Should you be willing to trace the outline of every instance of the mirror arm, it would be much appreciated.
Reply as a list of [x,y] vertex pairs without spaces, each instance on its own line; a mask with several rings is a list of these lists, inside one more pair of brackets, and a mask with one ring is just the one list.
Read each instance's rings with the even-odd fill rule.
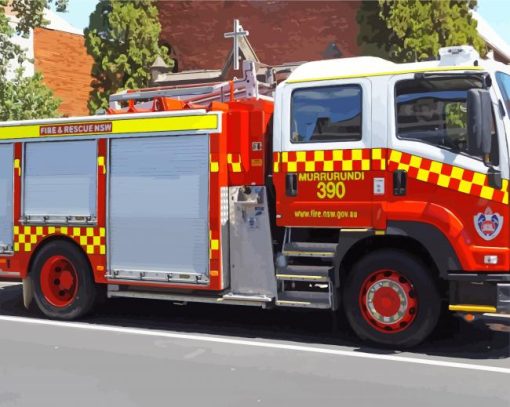
[[488,166],[488,173],[487,171],[488,182],[489,186],[496,189],[501,189],[502,187],[502,182],[501,171],[497,169],[492,165],[492,164]]

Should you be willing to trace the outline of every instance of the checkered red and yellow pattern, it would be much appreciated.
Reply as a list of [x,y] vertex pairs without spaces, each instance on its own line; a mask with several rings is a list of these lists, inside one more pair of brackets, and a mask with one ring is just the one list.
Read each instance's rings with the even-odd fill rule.
[[358,171],[379,170],[384,170],[386,164],[385,149],[352,149],[350,150],[322,150],[306,151],[278,152],[274,154],[274,164],[273,169],[275,173],[282,172],[321,172],[344,171]]
[[238,173],[242,172],[241,155],[242,154],[236,153],[230,153],[228,154],[227,155],[227,161],[229,168],[230,171],[234,173]]
[[505,204],[509,204],[508,180],[504,180],[501,190],[489,187],[487,175],[448,164],[435,161],[400,151],[376,148],[374,149],[327,150],[283,152],[274,153],[274,160],[273,167],[274,173],[301,172],[361,171],[376,170],[405,170],[409,177],[420,181],[434,184],[441,187],[476,196]]
[[68,236],[72,238],[83,247],[87,254],[97,254],[104,255],[106,251],[105,227],[70,227],[40,226],[14,226],[14,252],[28,252],[32,251],[38,242],[43,238],[50,235],[59,234]]
[[215,234],[214,239],[213,237],[213,233],[211,230],[209,233],[209,249],[210,247],[209,254],[209,258],[211,259],[220,257],[219,256],[219,240]]
[[420,181],[434,184],[446,188],[455,190],[462,193],[473,195],[489,200],[508,204],[509,200],[508,191],[508,180],[503,180],[502,189],[500,190],[492,188],[488,184],[488,179],[487,175],[447,164],[431,160],[399,151],[392,150],[389,155],[388,166],[388,171],[401,170],[405,170],[410,178],[414,178]]

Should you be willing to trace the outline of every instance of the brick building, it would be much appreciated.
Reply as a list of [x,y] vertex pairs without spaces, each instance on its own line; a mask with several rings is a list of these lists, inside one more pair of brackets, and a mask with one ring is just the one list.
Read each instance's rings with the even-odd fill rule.
[[59,109],[62,114],[69,116],[88,115],[87,103],[91,89],[90,84],[92,79],[91,74],[93,61],[86,51],[83,35],[69,32],[45,28],[37,28],[34,33],[34,52],[35,70],[43,74],[45,84],[52,89],[55,95],[61,99],[62,103]]
[[355,56],[359,54],[357,43],[358,28],[356,17],[360,2],[356,1],[218,1],[160,1],[158,5],[163,30],[161,36],[162,41],[171,45],[178,62],[178,70],[209,69],[222,67],[231,49],[231,41],[224,38],[224,33],[231,31],[233,19],[239,19],[246,30],[250,31],[249,40],[260,60],[268,65],[276,65],[288,62],[316,60],[331,57],[344,57]]
[[[249,40],[261,62],[271,65],[276,65],[289,62],[308,61],[328,58],[358,56],[360,51],[357,42],[359,28],[356,18],[361,1],[277,1],[251,0],[235,1],[213,0],[211,1],[160,1],[158,5],[161,23],[163,28],[161,36],[162,41],[172,46],[178,65],[178,71],[202,69],[216,69],[222,67],[231,49],[231,41],[224,38],[224,33],[231,31],[233,19],[239,19],[245,29],[249,31]],[[475,11],[474,16],[478,21],[479,34],[485,40],[490,52],[490,56],[505,63],[510,63],[510,46]]]

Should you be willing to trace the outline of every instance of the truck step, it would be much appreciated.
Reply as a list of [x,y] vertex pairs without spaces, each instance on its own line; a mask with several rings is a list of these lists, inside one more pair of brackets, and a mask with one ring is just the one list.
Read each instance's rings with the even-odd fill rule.
[[241,294],[229,293],[222,296],[222,300],[225,301],[229,301],[252,302],[270,302],[274,299],[266,295],[261,295]]
[[276,275],[277,279],[281,281],[296,281],[319,282],[328,282],[331,280],[330,271],[333,268],[330,266],[321,266],[299,265],[290,265],[283,268],[279,268]]
[[327,243],[305,242],[290,242],[284,244],[282,253],[286,256],[293,257],[309,257],[328,258],[332,258],[334,257],[337,245],[336,243]]
[[276,302],[276,306],[289,307],[305,308],[328,309],[332,307],[330,299],[330,294],[327,292],[296,291],[295,291],[288,291],[281,293],[279,293]]
[[196,302],[197,303],[224,304],[254,306],[265,308],[271,305],[273,298],[266,295],[240,295],[231,293],[217,295],[209,293],[197,294],[186,294],[165,292],[150,290],[144,291],[136,288],[129,290],[121,290],[117,288],[112,287],[108,289],[108,298],[141,298],[168,301],[183,304]]

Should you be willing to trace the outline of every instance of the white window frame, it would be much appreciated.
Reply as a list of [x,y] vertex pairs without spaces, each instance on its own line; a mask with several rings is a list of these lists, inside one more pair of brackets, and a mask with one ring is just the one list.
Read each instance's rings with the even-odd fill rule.
[[[280,99],[282,103],[281,130],[281,145],[282,151],[303,151],[326,150],[340,150],[369,148],[371,141],[371,125],[372,119],[371,108],[372,104],[371,95],[371,82],[365,78],[357,78],[355,79],[348,79],[290,84],[287,84],[283,90],[283,97]],[[362,91],[362,119],[361,140],[351,141],[320,141],[292,143],[291,138],[291,115],[292,93],[296,90],[300,89],[315,88],[338,86],[345,86],[347,85],[360,86]]]
[[[388,111],[388,148],[447,164],[477,172],[487,174],[489,168],[479,159],[466,155],[447,150],[441,147],[419,141],[402,139],[397,137],[396,96],[396,84],[401,81],[414,79],[414,73],[393,76],[389,79],[387,99]],[[508,178],[508,172],[507,165],[502,164],[507,162],[503,153],[505,150],[506,143],[504,139],[505,134],[496,95],[492,87],[490,91],[495,114],[499,148],[499,165],[493,167],[500,170],[504,178]]]

